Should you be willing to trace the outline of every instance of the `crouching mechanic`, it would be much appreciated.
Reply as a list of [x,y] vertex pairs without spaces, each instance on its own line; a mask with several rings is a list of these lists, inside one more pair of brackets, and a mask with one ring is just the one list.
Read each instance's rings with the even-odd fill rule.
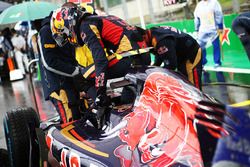
[[66,123],[80,118],[79,101],[79,93],[74,86],[73,77],[79,73],[79,69],[77,66],[77,62],[75,59],[75,49],[69,43],[64,45],[63,47],[59,47],[53,38],[52,33],[50,29],[50,21],[51,15],[36,24],[37,29],[39,32],[38,43],[40,51],[39,64],[41,69],[41,73],[42,83],[44,94],[46,100],[50,100],[54,105],[56,109],[60,116],[62,123]]
[[245,12],[243,13],[242,13],[233,20],[232,27],[233,31],[236,33],[245,49],[246,52],[249,60],[250,62],[250,12]]
[[187,77],[189,81],[195,85],[199,89],[201,89],[201,82],[202,68],[201,59],[202,61],[201,51],[200,47],[196,40],[189,35],[173,27],[165,26],[161,27],[153,27],[147,30],[140,29],[144,35],[144,39],[148,46],[154,47],[155,62],[154,63],[155,66],[159,66],[164,62],[164,67],[170,69],[175,70],[177,67],[177,70]]
[[[120,18],[113,16],[99,16],[88,13],[84,13],[83,10],[76,7],[69,8],[60,8],[54,12],[51,21],[51,28],[55,40],[60,44],[61,44],[68,40],[74,45],[78,45],[82,46],[86,43],[91,52],[94,62],[94,64],[84,69],[81,74],[74,78],[79,84],[82,79],[89,83],[84,82],[85,88],[81,90],[84,91],[95,100],[94,110],[91,110],[97,113],[109,105],[109,99],[106,94],[106,87],[107,79],[110,79],[125,76],[131,65],[131,58],[125,58],[118,60],[112,53],[117,53],[119,54],[128,51],[146,47],[146,45],[136,28],[128,24]],[[149,56],[142,60],[145,64],[149,64],[150,62]],[[112,55],[107,57],[104,48],[108,50],[106,51]],[[94,78],[94,82],[91,82],[91,78]],[[89,84],[91,86],[85,86]]]

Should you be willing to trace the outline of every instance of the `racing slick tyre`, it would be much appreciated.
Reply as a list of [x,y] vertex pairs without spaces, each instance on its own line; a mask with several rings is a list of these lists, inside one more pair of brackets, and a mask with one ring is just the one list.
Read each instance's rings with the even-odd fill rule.
[[28,108],[26,108],[19,111],[22,112],[24,116],[27,123],[28,123],[29,127],[38,128],[40,124],[39,118],[38,117],[34,109],[30,107]]
[[[29,162],[37,161],[40,158],[32,157],[32,159],[30,155],[34,155],[36,153],[34,148],[36,148],[39,146],[33,146],[35,142],[34,141],[33,139],[35,135],[35,127],[39,127],[39,120],[37,116],[34,114],[36,114],[32,108],[18,108],[12,110],[6,114],[4,121],[4,128],[9,157],[11,167],[24,167],[29,166]],[[35,155],[39,155],[39,152],[38,154]]]
[[8,155],[8,151],[4,149],[0,149],[0,167],[9,167],[10,165]]

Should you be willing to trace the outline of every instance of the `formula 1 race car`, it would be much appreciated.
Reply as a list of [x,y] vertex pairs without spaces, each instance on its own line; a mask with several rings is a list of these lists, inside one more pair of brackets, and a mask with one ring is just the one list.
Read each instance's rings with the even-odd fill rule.
[[[192,85],[176,72],[156,67],[148,67],[147,69],[141,70],[136,69],[125,76],[124,80],[116,82],[110,84],[113,103],[105,113],[105,117],[102,130],[98,130],[92,124],[90,120],[84,119],[65,124],[59,124],[59,121],[51,120],[45,123],[40,124],[37,114],[32,108],[20,108],[8,112],[4,120],[4,124],[6,139],[11,167],[48,166],[48,153],[56,160],[57,164],[64,167],[101,166],[125,166],[203,166],[199,140],[197,133],[197,124],[201,125],[207,129],[212,136],[219,137],[229,134],[233,129],[223,121],[224,116],[233,119],[231,115],[226,112],[225,107],[215,99],[203,93]],[[125,97],[134,102],[130,104],[121,104],[122,95],[113,92],[118,88],[123,88],[130,91],[130,95]]]

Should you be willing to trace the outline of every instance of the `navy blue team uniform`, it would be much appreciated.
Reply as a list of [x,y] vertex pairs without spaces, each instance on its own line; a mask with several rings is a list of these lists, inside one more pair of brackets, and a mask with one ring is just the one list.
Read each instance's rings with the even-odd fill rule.
[[[93,98],[100,96],[105,96],[106,92],[106,85],[107,79],[122,77],[127,73],[131,65],[132,61],[130,58],[126,58],[119,60],[113,57],[108,56],[107,58],[104,47],[108,53],[122,53],[130,50],[134,50],[146,47],[145,43],[135,27],[128,24],[121,19],[117,17],[113,16],[98,16],[92,15],[84,18],[81,23],[79,27],[79,31],[75,33],[80,37],[79,44],[83,45],[85,42],[91,51],[94,61],[94,65],[87,68],[83,74],[85,78],[89,79],[95,77],[95,84],[96,92],[91,92]],[[142,56],[139,62],[145,64],[150,64],[150,56]]]
[[233,20],[232,27],[233,31],[236,33],[244,47],[246,52],[249,59],[250,61],[250,12],[246,12],[241,14]]
[[90,108],[93,113],[95,113],[98,121],[98,129],[102,126],[100,121],[104,115],[104,112],[110,104],[110,100],[106,93],[106,87],[107,79],[110,79],[125,76],[129,70],[133,61],[138,64],[143,64],[145,65],[150,64],[150,55],[136,56],[140,58],[138,60],[131,58],[116,59],[115,54],[121,54],[121,53],[142,48],[147,47],[145,42],[136,27],[129,25],[123,20],[115,16],[99,16],[89,13],[83,12],[81,8],[75,7],[68,8],[62,7],[57,10],[53,13],[51,21],[52,23],[51,28],[55,41],[61,46],[67,42],[67,41],[74,45],[81,46],[86,45],[91,51],[94,64],[81,69],[81,74],[76,75],[74,78],[74,82],[77,88],[77,90],[86,92],[94,101]]
[[42,27],[39,33],[39,40],[38,42],[40,51],[39,64],[41,69],[41,73],[42,83],[44,94],[46,100],[51,100],[60,116],[62,124],[70,121],[75,120],[80,118],[79,101],[80,97],[79,96],[79,92],[75,89],[73,81],[73,76],[79,73],[79,69],[77,67],[77,62],[75,59],[75,52],[74,48],[69,43],[62,47],[58,47],[55,41],[52,36],[52,33],[50,29],[50,17],[46,17],[42,22]]
[[200,47],[196,40],[189,35],[173,27],[166,26],[162,27],[153,27],[148,30],[146,30],[146,34],[145,39],[147,42],[148,46],[154,46],[155,61],[154,65],[159,66],[164,62],[164,67],[170,69],[174,70],[176,69],[188,78],[188,80],[194,84],[197,88],[201,89],[201,82],[202,66],[201,62],[202,58],[201,51]]

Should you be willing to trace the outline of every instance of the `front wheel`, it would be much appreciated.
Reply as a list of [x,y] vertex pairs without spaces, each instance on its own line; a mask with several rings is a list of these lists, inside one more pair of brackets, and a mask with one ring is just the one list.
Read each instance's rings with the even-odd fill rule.
[[[39,126],[39,120],[35,112],[32,108],[17,108],[19,109],[14,109],[6,114],[4,121],[4,128],[6,140],[6,144],[8,149],[9,158],[11,167],[24,167],[29,166],[29,164],[35,160],[37,161],[39,158],[39,156],[34,157],[30,158],[32,157],[29,155],[34,155],[35,148],[38,146],[34,146],[35,134],[34,136],[35,130],[35,128]],[[40,154],[35,154],[38,155]]]

